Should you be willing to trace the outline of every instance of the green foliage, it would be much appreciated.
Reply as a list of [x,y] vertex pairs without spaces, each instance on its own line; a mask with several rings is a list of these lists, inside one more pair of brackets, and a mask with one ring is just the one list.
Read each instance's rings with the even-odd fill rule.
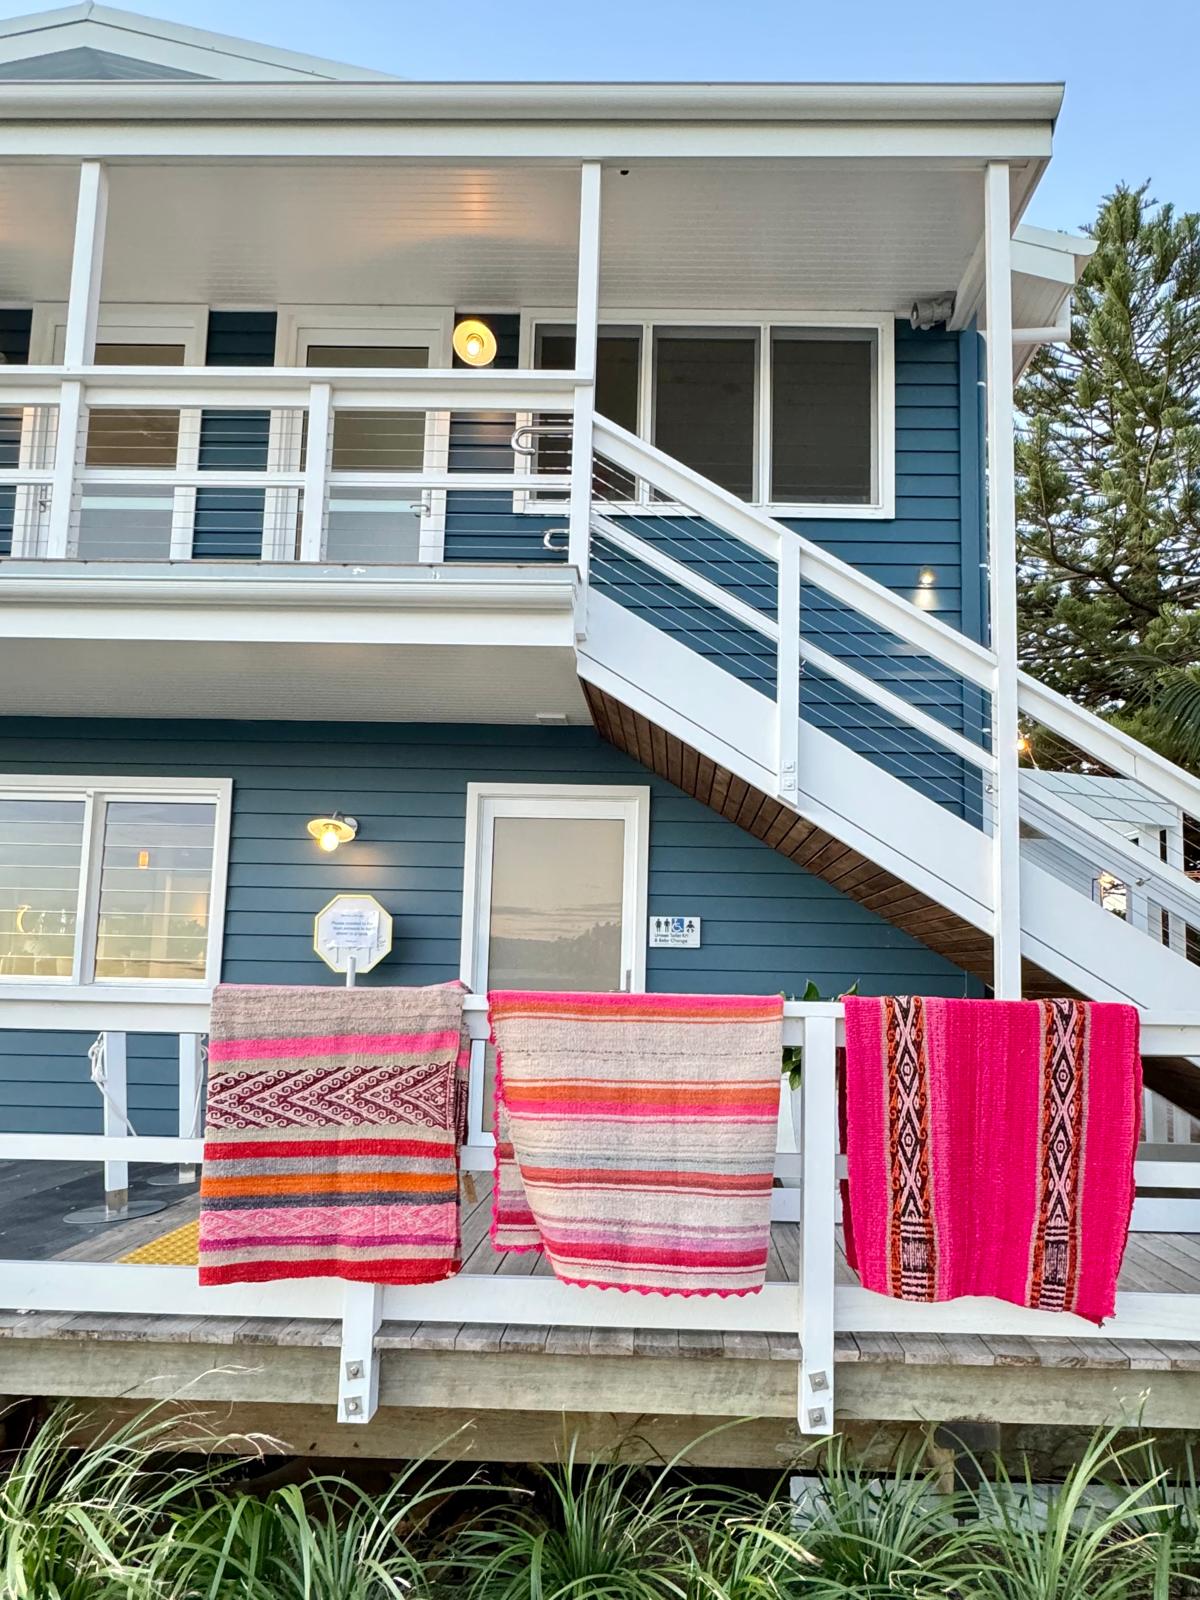
[[149,1414],[79,1450],[73,1443],[79,1419],[60,1408],[7,1463],[0,1485],[0,1600],[874,1600],[1200,1600],[1200,1493],[1191,1459],[1174,1479],[1158,1463],[1152,1441],[1117,1447],[1113,1432],[1095,1436],[1061,1484],[1046,1490],[991,1463],[979,1488],[946,1494],[941,1473],[924,1452],[911,1453],[882,1474],[854,1462],[840,1439],[831,1442],[813,1488],[796,1508],[786,1496],[700,1483],[674,1460],[654,1469],[617,1462],[583,1463],[572,1442],[560,1463],[540,1470],[535,1490],[506,1490],[480,1512],[477,1482],[456,1485],[418,1461],[373,1492],[344,1475],[323,1475],[275,1489],[171,1461],[180,1423]]
[[[1098,245],[1076,291],[1070,345],[1042,347],[1018,390],[1017,475],[1022,664],[1051,686],[1102,714],[1140,712],[1159,747],[1172,745],[1173,702],[1158,693],[1157,671],[1192,667],[1200,658],[1200,233],[1200,216],[1157,204],[1140,188],[1120,186],[1106,198],[1090,231]],[[1149,677],[1143,662],[1148,654],[1156,663]]]
[[70,1407],[61,1406],[40,1426],[0,1480],[0,1600],[133,1600],[157,1595],[152,1571],[170,1515],[191,1505],[196,1490],[212,1475],[201,1471],[167,1470],[154,1463],[178,1428],[177,1421],[150,1411],[81,1450],[71,1446],[80,1419]]
[[1039,1501],[1030,1478],[1014,1481],[1000,1462],[995,1465],[993,1483],[984,1483],[974,1496],[978,1532],[962,1574],[976,1600],[1128,1600],[1156,1576],[1165,1577],[1165,1564],[1158,1559],[1161,1536],[1150,1518],[1169,1509],[1162,1498],[1163,1474],[1157,1472],[1130,1485],[1121,1483],[1120,1468],[1131,1455],[1145,1460],[1142,1444],[1113,1448],[1114,1431],[1094,1437],[1060,1485]]
[[955,1499],[940,1492],[940,1476],[921,1449],[898,1461],[886,1476],[850,1461],[842,1440],[834,1440],[812,1501],[812,1519],[802,1530],[804,1545],[818,1559],[818,1572],[806,1592],[816,1600],[880,1600],[884,1597],[907,1596],[914,1600],[951,1593],[951,1575],[959,1570],[958,1549],[962,1536],[955,1519]]
[[[787,1077],[789,1089],[794,1091],[801,1086],[803,1073],[803,1047],[799,1045],[787,1045],[782,1050],[782,1073]],[[837,996],[824,996],[815,982],[809,978],[802,994],[798,997],[785,997],[785,999],[798,999],[803,1002],[819,1002],[857,995],[859,991],[859,980],[856,979],[850,987]]]

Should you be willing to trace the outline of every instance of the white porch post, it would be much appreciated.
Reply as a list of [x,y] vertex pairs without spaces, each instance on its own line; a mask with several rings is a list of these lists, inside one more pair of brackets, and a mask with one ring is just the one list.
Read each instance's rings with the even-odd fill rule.
[[778,628],[776,702],[777,726],[777,781],[780,798],[792,804],[796,803],[798,788],[798,726],[800,711],[800,621],[801,587],[799,546],[790,534],[781,535],[777,576],[777,616]]
[[576,620],[576,633],[581,638],[586,630],[586,604],[589,558],[593,452],[593,425],[599,303],[601,204],[601,165],[597,162],[585,162],[581,165],[575,358],[575,367],[580,376],[574,395],[568,558],[579,574]]
[[993,825],[994,991],[997,998],[1021,997],[1021,945],[1018,756],[1016,554],[1012,368],[1011,235],[1009,169],[1006,163],[989,163],[985,177],[985,291],[987,358],[987,499],[991,645],[997,661],[992,688],[992,723],[995,761],[994,818]]
[[800,1282],[800,1329],[801,1353],[798,1392],[798,1426],[801,1434],[830,1435],[834,1427],[835,1240],[836,1162],[838,1135],[836,1092],[836,1017],[828,1014],[805,1017],[803,1071],[801,1088],[802,1106]]
[[[85,161],[81,165],[64,346],[63,365],[70,371],[93,363],[99,312],[107,211],[108,187],[106,170],[100,162]],[[67,380],[62,386],[47,538],[46,555],[52,558],[64,558],[69,553],[76,473],[86,431],[86,413],[81,382]]]
[[[203,1132],[203,1060],[200,1034],[180,1034],[178,1044],[178,1104],[177,1129],[179,1137],[190,1139],[200,1137]],[[178,1170],[179,1183],[189,1183],[195,1180],[198,1171],[193,1164],[182,1164]]]

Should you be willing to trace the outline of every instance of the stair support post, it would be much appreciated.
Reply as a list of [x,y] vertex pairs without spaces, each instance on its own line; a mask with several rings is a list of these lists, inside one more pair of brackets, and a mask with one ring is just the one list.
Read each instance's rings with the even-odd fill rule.
[[794,806],[798,791],[798,753],[801,661],[800,632],[801,581],[799,544],[792,536],[781,536],[777,576],[777,614],[778,634],[776,678],[778,794],[781,799]]
[[588,585],[593,464],[593,425],[599,308],[601,201],[602,170],[599,162],[585,162],[581,164],[575,359],[577,382],[574,392],[568,548],[568,560],[577,572],[575,627],[578,639],[586,634],[586,606]]
[[991,647],[995,657],[992,693],[994,776],[992,842],[994,992],[997,999],[1016,999],[1021,995],[1021,956],[1016,548],[1013,419],[1010,181],[1007,163],[988,163],[984,183],[985,247],[987,516]]

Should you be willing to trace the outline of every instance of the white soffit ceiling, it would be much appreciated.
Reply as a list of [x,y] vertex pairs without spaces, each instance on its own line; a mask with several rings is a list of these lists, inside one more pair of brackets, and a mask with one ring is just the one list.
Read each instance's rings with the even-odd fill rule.
[[[419,167],[396,164],[131,166],[113,166],[103,293],[108,302],[170,301],[228,305],[307,303],[515,306],[574,303],[579,176],[570,167]],[[605,172],[601,299],[611,307],[739,309],[801,303],[815,309],[905,309],[914,297],[954,289],[982,227],[979,171],[840,161],[813,163],[661,163]],[[71,167],[0,167],[0,299],[63,299],[66,294],[76,177]]]

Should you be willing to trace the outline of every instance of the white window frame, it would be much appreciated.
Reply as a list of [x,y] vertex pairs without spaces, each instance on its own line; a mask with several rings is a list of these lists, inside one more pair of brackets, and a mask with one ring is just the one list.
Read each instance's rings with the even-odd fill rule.
[[[638,436],[649,441],[653,411],[653,349],[655,332],[667,328],[721,327],[757,335],[759,346],[755,416],[755,467],[756,497],[748,503],[774,517],[791,520],[893,520],[895,516],[895,317],[892,311],[817,311],[801,307],[774,307],[770,312],[685,308],[601,307],[598,326],[639,328],[641,337],[638,420]],[[771,373],[769,357],[771,329],[804,330],[808,328],[874,333],[877,356],[874,366],[873,405],[875,501],[860,505],[777,502],[770,499]],[[575,325],[575,307],[524,308],[521,314],[520,366],[531,369],[534,364],[536,326],[543,323]],[[520,508],[546,516],[549,506],[531,500]]]
[[[430,350],[429,369],[451,367],[454,308],[445,306],[421,307],[287,304],[277,309],[275,364],[280,367],[302,368],[317,382],[322,369],[306,367],[305,353],[309,344],[353,344],[386,347],[405,340],[412,344],[426,344]],[[420,490],[421,508],[418,561],[439,563],[444,556],[446,490]],[[428,472],[444,472],[448,466],[449,412],[427,411],[422,467]],[[276,559],[286,559],[295,546],[295,492],[286,490],[275,497],[279,503],[274,512],[272,537]],[[299,431],[288,429],[288,419],[275,412],[272,422],[271,460],[287,468],[300,460]],[[342,477],[332,477],[330,492]],[[344,482],[353,483],[355,474],[347,474]]]
[[[24,774],[0,774],[0,800],[40,799],[84,802],[83,838],[72,975],[68,977],[0,975],[0,1004],[9,999],[101,999],[114,1002],[151,1003],[205,1000],[220,979],[227,894],[233,787],[231,779],[202,779]],[[209,930],[204,979],[102,979],[94,975],[104,803],[108,801],[142,800],[213,804],[216,808],[209,907]]]

